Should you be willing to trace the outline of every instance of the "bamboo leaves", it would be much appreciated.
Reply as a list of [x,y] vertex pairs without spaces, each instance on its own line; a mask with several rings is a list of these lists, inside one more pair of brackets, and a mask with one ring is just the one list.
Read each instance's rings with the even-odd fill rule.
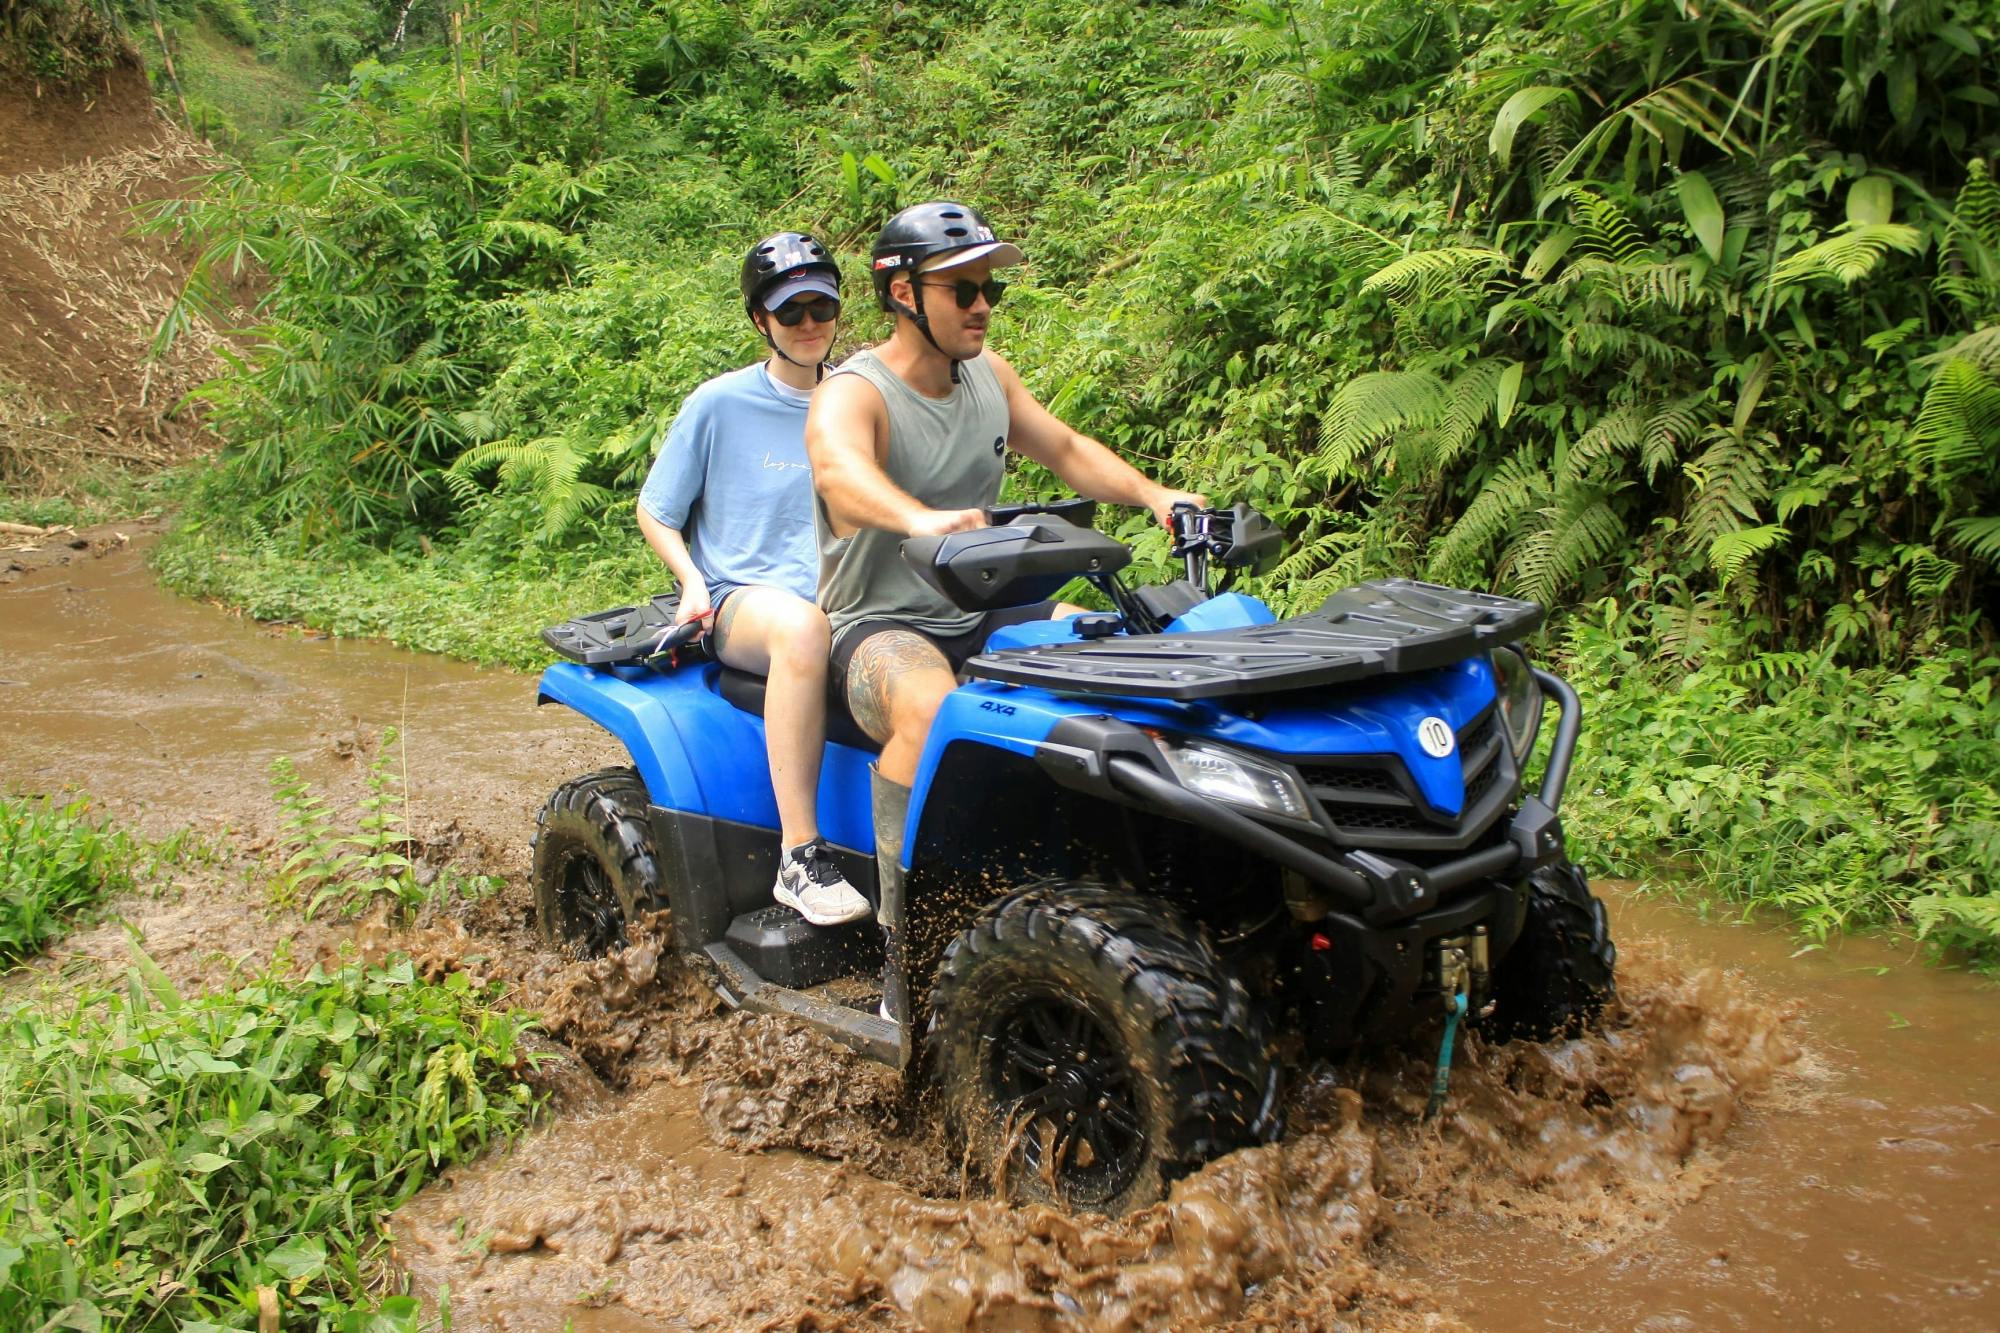
[[1496,116],[1488,141],[1488,150],[1504,168],[1510,165],[1514,140],[1521,127],[1542,112],[1552,103],[1564,101],[1573,108],[1578,104],[1575,94],[1568,89],[1548,86],[1534,86],[1517,91],[1504,103]]
[[1725,230],[1725,214],[1713,188],[1699,171],[1690,171],[1679,175],[1676,184],[1677,194],[1689,226],[1711,261],[1721,262]]

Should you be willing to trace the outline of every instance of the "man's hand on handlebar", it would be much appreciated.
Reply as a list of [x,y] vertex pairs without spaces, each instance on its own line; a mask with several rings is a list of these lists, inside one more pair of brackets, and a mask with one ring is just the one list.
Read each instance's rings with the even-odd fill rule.
[[911,522],[908,533],[911,537],[940,536],[985,527],[988,522],[985,512],[980,509],[925,510],[920,511]]
[[1176,505],[1187,504],[1204,511],[1210,508],[1209,499],[1204,495],[1161,487],[1148,503],[1160,525],[1172,528],[1172,512]]

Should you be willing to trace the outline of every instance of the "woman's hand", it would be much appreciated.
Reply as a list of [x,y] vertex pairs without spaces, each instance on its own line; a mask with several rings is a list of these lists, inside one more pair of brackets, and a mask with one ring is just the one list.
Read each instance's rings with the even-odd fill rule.
[[706,618],[711,615],[713,610],[708,589],[697,579],[682,584],[675,622],[677,627],[694,620]]

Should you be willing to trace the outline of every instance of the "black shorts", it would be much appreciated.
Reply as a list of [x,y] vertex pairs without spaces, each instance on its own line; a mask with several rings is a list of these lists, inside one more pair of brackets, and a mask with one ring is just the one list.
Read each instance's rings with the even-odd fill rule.
[[834,639],[831,652],[832,686],[844,699],[849,664],[861,644],[876,634],[899,630],[918,634],[939,649],[954,673],[960,671],[969,659],[983,650],[987,639],[995,630],[1007,626],[1052,618],[1058,605],[1054,600],[988,612],[973,629],[956,635],[938,636],[916,629],[904,622],[883,618],[864,619],[846,626]]

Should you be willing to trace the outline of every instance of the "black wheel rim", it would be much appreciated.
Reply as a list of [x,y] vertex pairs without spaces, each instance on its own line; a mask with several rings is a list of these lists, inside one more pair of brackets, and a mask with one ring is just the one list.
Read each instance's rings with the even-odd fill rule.
[[997,1006],[982,1035],[985,1091],[1000,1118],[1010,1146],[1009,1169],[1035,1181],[1052,1181],[1059,1196],[1074,1204],[1094,1207],[1112,1199],[1131,1185],[1145,1163],[1147,1140],[1138,1088],[1129,1059],[1105,1025],[1073,996],[1038,988]]
[[579,852],[564,858],[557,875],[558,899],[562,915],[561,934],[578,957],[597,957],[623,941],[623,912],[610,877],[595,856]]

